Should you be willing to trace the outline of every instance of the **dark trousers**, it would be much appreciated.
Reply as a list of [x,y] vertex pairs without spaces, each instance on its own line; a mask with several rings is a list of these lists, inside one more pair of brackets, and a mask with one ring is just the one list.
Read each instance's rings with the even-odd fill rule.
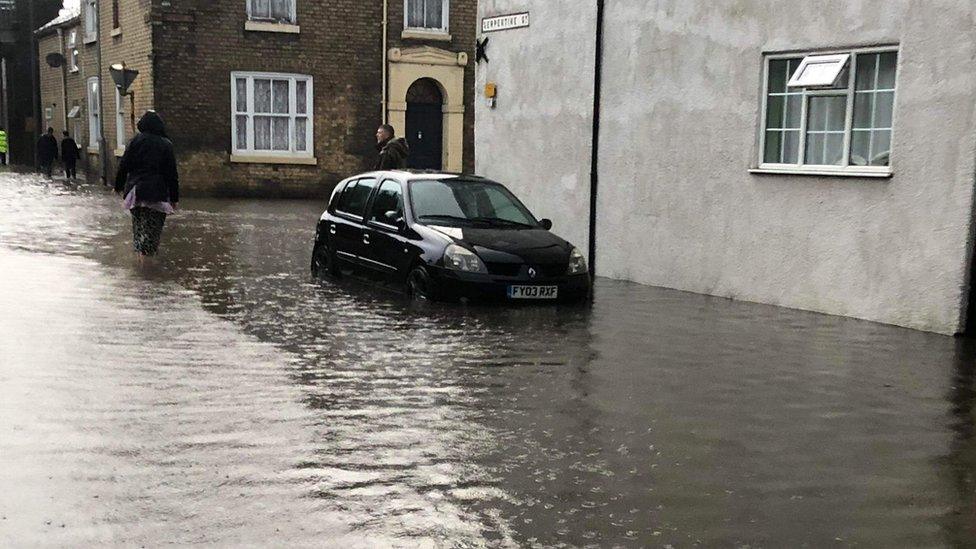
[[164,213],[149,208],[137,207],[130,211],[132,218],[134,250],[145,256],[153,256],[157,254],[166,217]]
[[51,178],[53,169],[53,161],[45,161],[47,162],[41,161],[41,170],[47,178]]
[[76,161],[64,161],[64,168],[65,174],[67,178],[73,179],[77,177],[76,170]]
[[6,165],[7,163],[7,153],[0,152],[0,165]]

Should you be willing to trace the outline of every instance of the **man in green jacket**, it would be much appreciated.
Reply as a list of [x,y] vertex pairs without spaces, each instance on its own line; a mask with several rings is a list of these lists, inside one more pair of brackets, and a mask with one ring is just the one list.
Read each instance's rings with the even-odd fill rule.
[[4,128],[0,126],[0,165],[7,165],[7,156],[8,150],[7,135]]

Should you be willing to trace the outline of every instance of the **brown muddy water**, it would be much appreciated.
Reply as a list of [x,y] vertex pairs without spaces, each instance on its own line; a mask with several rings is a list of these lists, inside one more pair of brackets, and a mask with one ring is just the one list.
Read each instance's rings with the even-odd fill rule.
[[112,194],[97,186],[72,187],[27,176],[0,175],[0,544],[7,547],[203,544],[226,546],[393,547],[569,546],[620,547],[963,547],[976,545],[976,444],[974,436],[974,347],[970,342],[874,324],[598,279],[592,307],[484,307],[413,303],[396,294],[356,280],[315,282],[308,275],[309,252],[320,202],[190,200],[168,222],[158,265],[139,268],[130,254],[128,217]]

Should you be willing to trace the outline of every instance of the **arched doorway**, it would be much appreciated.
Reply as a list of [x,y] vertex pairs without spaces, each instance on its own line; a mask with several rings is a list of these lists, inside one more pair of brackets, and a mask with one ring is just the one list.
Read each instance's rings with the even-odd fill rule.
[[407,167],[419,169],[443,170],[444,116],[443,112],[444,98],[437,82],[429,78],[422,78],[415,81],[409,88],[406,95],[406,138],[410,148]]

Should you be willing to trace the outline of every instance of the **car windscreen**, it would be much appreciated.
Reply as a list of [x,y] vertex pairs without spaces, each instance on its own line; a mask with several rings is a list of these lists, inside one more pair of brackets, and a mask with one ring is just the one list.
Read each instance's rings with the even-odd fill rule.
[[503,228],[537,228],[539,223],[523,204],[502,185],[487,181],[451,179],[413,182],[410,187],[410,197],[414,217],[419,223],[455,226],[464,226],[487,225]]

